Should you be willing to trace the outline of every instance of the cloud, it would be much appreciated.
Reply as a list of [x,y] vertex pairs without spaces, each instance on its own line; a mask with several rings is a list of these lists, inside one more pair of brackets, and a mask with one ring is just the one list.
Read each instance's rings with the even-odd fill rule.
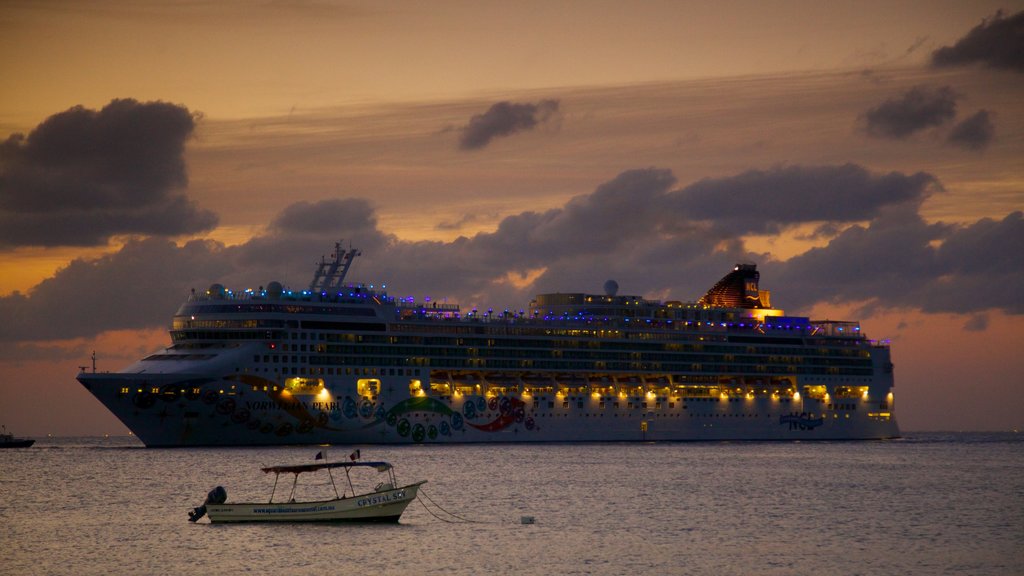
[[[1019,252],[1005,247],[1024,245],[1024,215],[1017,211],[1000,220],[983,219],[966,226],[926,222],[919,213],[921,200],[937,182],[928,174],[874,174],[860,166],[799,167],[741,174],[678,188],[672,171],[656,168],[630,169],[555,209],[506,216],[495,231],[449,241],[403,241],[379,229],[372,206],[365,199],[353,198],[297,203],[283,209],[262,234],[234,247],[211,241],[193,241],[181,246],[160,238],[130,241],[118,252],[96,259],[77,259],[27,293],[0,297],[0,341],[40,341],[88,337],[108,330],[162,327],[191,289],[202,290],[215,281],[235,289],[256,288],[276,279],[293,289],[305,289],[319,256],[328,253],[342,237],[363,252],[348,279],[388,285],[395,296],[447,297],[467,308],[476,305],[522,309],[534,294],[544,292],[600,291],[606,280],[617,279],[622,293],[694,301],[737,262],[756,261],[762,273],[763,286],[774,291],[776,304],[795,314],[821,303],[863,302],[872,307],[975,314],[997,309],[1024,314],[1024,262]],[[767,216],[780,224],[815,219],[841,223],[828,243],[785,260],[749,251],[742,235],[765,228],[738,217],[729,209],[708,213],[711,189],[756,203],[749,211],[767,210]],[[850,216],[826,203],[853,203],[847,194],[863,186],[863,205],[855,217],[868,223],[849,223]],[[806,208],[815,181],[828,201]],[[702,209],[702,221],[692,217]]]
[[77,106],[48,118],[27,135],[13,134],[0,145],[0,246],[82,246],[103,245],[116,234],[147,234],[169,236],[192,234],[212,229],[218,220],[214,213],[200,209],[180,191],[188,184],[183,152],[185,143],[194,130],[194,117],[186,108],[162,102],[140,103],[132,99],[114,100],[98,112]]
[[1016,247],[1024,246],[1024,213],[1018,211],[1007,215],[1001,220],[985,218],[969,225],[955,228],[936,249],[936,261],[935,282],[922,287],[922,309],[926,311],[953,312],[963,313],[999,307],[1017,315],[1024,312],[1024,257]]
[[270,229],[284,234],[291,233],[306,233],[317,234],[332,233],[338,230],[350,230],[358,234],[363,228],[373,230],[376,225],[376,217],[372,208],[368,202],[362,199],[330,199],[317,202],[297,202],[286,207],[271,223]]
[[931,61],[933,66],[938,67],[959,66],[979,62],[993,68],[1024,72],[1024,10],[1007,18],[1001,10],[994,15],[984,20],[953,45],[940,48],[932,53]]
[[895,172],[874,175],[862,166],[847,164],[836,166],[801,166],[779,167],[767,171],[751,170],[732,177],[701,180],[681,190],[674,201],[675,211],[696,220],[709,221],[736,234],[752,234],[777,233],[788,226],[811,222],[827,222],[836,223],[869,220],[877,216],[885,206],[906,204],[917,205],[933,193],[942,189],[935,176],[921,172],[910,175]]
[[989,318],[987,314],[977,314],[970,317],[965,323],[963,329],[972,332],[983,332],[988,328],[989,322]]
[[887,211],[869,225],[850,227],[824,247],[812,249],[785,262],[770,264],[771,277],[781,279],[782,285],[776,293],[786,295],[786,300],[799,308],[822,302],[867,302],[869,308],[910,308],[932,313],[973,313],[998,308],[1014,314],[1024,314],[1024,260],[1019,253],[1005,247],[1024,245],[1024,217],[1021,212],[1013,212],[1000,221],[985,218],[965,227],[940,223],[928,224],[917,212],[901,207]]
[[972,150],[985,150],[994,138],[995,127],[991,119],[992,114],[986,110],[979,110],[978,112],[955,125],[949,135],[947,141],[952,144]]
[[[185,298],[190,288],[204,289],[210,284],[209,279],[220,277],[233,266],[224,256],[222,245],[207,241],[192,241],[180,247],[167,239],[150,238],[142,240],[130,240],[118,252],[95,259],[75,259],[50,278],[35,286],[28,295],[14,294],[0,298],[0,340],[37,340],[66,339],[91,336],[107,330],[147,328],[166,325],[169,316]],[[163,321],[156,321],[156,310],[163,310]]]
[[464,150],[476,150],[487,146],[494,138],[509,136],[517,132],[529,130],[546,121],[554,114],[558,112],[559,100],[543,100],[535,104],[518,104],[505,101],[494,104],[483,114],[474,115],[463,129],[460,139],[460,148]]
[[[238,265],[238,273],[227,278],[225,282],[264,284],[272,280],[298,279],[303,282],[293,287],[303,290],[313,267],[314,257],[330,252],[334,242],[357,239],[359,248],[371,254],[385,251],[392,238],[377,229],[376,215],[369,201],[361,198],[338,198],[312,202],[298,202],[285,207],[271,222],[265,232],[228,251]],[[294,262],[298,255],[301,263],[286,270],[281,269],[281,262]]]
[[863,116],[867,133],[876,137],[896,139],[905,139],[914,133],[927,128],[940,126],[954,118],[956,114],[956,95],[950,87],[946,86],[934,89],[923,86],[914,86],[900,98],[887,100],[881,104],[868,110]]
[[456,231],[472,225],[498,219],[499,214],[495,212],[478,213],[472,212],[463,215],[456,219],[439,221],[434,227],[435,230],[451,231]]

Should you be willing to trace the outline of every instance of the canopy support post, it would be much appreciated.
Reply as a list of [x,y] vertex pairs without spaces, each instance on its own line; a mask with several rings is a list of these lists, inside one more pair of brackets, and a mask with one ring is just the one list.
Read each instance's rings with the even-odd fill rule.
[[275,494],[276,490],[276,488],[279,478],[279,473],[275,474],[275,483],[269,500],[268,503],[273,503],[273,498]]
[[298,473],[295,473],[294,476],[293,484],[290,497],[289,498],[289,502],[294,502],[294,496],[295,490],[297,483]]

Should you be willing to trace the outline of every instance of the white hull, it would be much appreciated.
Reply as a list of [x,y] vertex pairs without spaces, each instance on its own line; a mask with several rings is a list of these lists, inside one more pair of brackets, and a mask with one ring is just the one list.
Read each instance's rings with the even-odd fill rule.
[[286,402],[241,386],[231,380],[207,380],[199,397],[138,396],[138,387],[160,389],[198,380],[197,376],[151,375],[143,381],[137,374],[96,374],[81,374],[79,378],[101,402],[124,422],[147,446],[177,446],[335,444],[380,444],[510,442],[583,442],[769,440],[855,440],[895,438],[901,435],[895,420],[888,411],[880,414],[878,399],[870,397],[835,403],[812,399],[772,398],[668,398],[661,402],[626,398],[602,399],[591,396],[506,396],[390,397],[385,391],[373,402],[362,400],[340,387],[330,391],[330,400],[321,402],[312,396]]
[[207,504],[207,513],[212,523],[251,522],[397,522],[406,508],[416,497],[418,489],[424,482],[418,482],[413,484],[395,489],[345,498],[319,501],[280,503],[241,503]]

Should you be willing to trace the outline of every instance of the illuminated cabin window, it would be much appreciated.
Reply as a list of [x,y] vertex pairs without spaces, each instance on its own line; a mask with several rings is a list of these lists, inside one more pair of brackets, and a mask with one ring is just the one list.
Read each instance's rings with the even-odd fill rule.
[[370,379],[364,378],[357,380],[357,393],[361,396],[367,398],[373,397],[378,395],[380,390],[380,379]]
[[291,377],[285,380],[285,390],[293,394],[317,394],[324,386],[324,380],[320,378]]
[[862,398],[868,391],[868,386],[837,386],[835,389],[835,398]]
[[410,379],[409,390],[410,396],[416,397],[417,396],[424,396],[425,394],[424,390],[423,390],[421,381],[418,379]]
[[804,393],[807,398],[822,400],[824,399],[827,393],[826,386],[822,385],[816,385],[812,386],[804,386]]
[[451,386],[448,382],[444,381],[435,381],[431,380],[430,387],[432,393],[439,395],[451,395]]

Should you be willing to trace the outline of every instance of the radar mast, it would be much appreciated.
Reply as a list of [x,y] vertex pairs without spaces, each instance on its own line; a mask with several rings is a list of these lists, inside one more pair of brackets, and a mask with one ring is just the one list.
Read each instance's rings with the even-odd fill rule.
[[326,292],[340,289],[355,257],[362,254],[350,246],[348,250],[343,250],[341,242],[336,242],[334,251],[331,255],[331,261],[322,256],[309,288],[310,292]]

